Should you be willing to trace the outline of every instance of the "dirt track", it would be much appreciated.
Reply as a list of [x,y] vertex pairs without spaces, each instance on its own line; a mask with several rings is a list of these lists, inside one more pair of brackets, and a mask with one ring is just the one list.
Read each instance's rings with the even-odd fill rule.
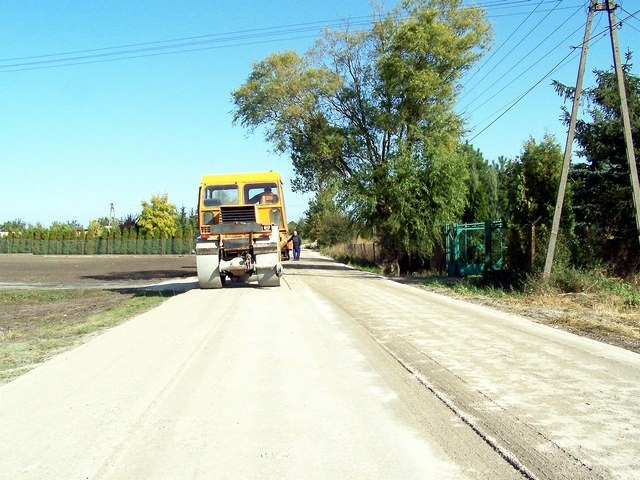
[[48,287],[73,287],[90,286],[117,287],[150,283],[175,278],[196,276],[195,256],[162,255],[73,255],[69,256],[59,255],[0,254],[0,288],[7,288],[23,286]]

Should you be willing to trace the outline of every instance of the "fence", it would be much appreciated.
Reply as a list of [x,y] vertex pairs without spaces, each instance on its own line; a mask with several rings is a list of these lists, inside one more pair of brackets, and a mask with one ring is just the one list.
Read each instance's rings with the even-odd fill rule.
[[195,239],[187,238],[170,238],[166,239],[150,238],[125,239],[111,238],[103,238],[68,240],[16,238],[2,237],[0,241],[0,253],[20,253],[50,255],[85,255],[108,254],[191,254],[195,249]]
[[346,252],[350,257],[364,259],[369,261],[375,263],[379,260],[380,252],[380,247],[373,242],[364,242],[360,243],[354,243],[346,245]]

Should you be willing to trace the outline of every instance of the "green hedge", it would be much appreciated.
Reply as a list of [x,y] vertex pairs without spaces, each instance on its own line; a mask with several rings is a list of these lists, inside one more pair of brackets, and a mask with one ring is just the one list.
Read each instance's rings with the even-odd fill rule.
[[88,255],[111,254],[191,254],[195,249],[195,239],[187,238],[170,238],[166,239],[150,238],[87,238],[81,239],[19,238],[2,237],[0,241],[0,253],[24,253],[48,255]]

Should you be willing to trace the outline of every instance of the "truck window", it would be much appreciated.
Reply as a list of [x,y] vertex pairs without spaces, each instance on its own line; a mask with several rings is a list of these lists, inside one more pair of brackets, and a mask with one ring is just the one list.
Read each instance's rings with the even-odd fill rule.
[[265,183],[258,183],[245,185],[244,190],[244,197],[245,203],[250,204],[260,203],[261,204],[271,204],[278,203],[279,201],[277,184],[272,182]]
[[233,205],[238,205],[238,189],[236,185],[210,185],[205,188],[203,196],[203,204],[206,206]]

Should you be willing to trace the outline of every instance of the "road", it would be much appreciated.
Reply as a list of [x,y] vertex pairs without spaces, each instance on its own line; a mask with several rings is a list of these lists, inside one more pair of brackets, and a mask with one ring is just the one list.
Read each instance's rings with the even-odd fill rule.
[[61,355],[0,388],[0,479],[301,479],[519,479],[640,478],[640,356],[636,354],[481,307],[473,306],[348,268],[306,250],[301,262],[287,264],[281,288],[262,289],[250,284],[215,291],[192,288],[156,308]]

